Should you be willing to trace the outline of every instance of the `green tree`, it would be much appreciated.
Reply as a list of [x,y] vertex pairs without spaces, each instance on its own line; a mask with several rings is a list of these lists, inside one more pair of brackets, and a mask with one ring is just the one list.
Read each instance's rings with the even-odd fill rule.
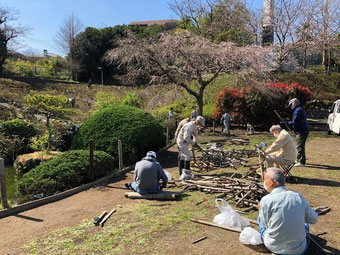
[[29,29],[29,28],[21,26],[20,24],[18,25],[15,24],[18,18],[18,13],[16,10],[6,7],[4,7],[0,6],[0,73],[2,70],[3,64],[4,64],[8,54],[8,46],[10,41],[14,41],[17,37],[26,33]]
[[155,24],[153,24],[149,26],[148,27],[134,26],[129,27],[130,31],[142,38],[154,37],[162,33],[163,32],[170,30],[168,29],[163,25]]
[[127,31],[126,26],[116,26],[114,27],[108,27],[101,29],[93,28],[88,26],[84,31],[80,33],[76,36],[75,41],[70,53],[72,56],[78,68],[78,80],[82,81],[86,81],[90,79],[100,78],[100,73],[97,67],[101,67],[105,78],[110,77],[114,71],[115,73],[116,67],[114,63],[109,65],[103,61],[103,57],[106,52],[110,49],[117,47],[117,41],[120,39],[125,37]]
[[66,96],[62,95],[38,94],[32,95],[26,95],[26,106],[27,110],[32,110],[38,112],[46,117],[46,126],[48,133],[48,140],[47,151],[50,151],[51,146],[52,130],[50,124],[50,118],[67,118],[73,111],[69,108],[71,107]]

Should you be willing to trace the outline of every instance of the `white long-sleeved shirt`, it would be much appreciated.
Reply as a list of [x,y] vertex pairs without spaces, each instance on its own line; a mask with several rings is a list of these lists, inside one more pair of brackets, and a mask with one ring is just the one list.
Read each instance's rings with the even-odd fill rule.
[[301,254],[304,250],[306,246],[306,233],[304,224],[307,223],[315,224],[317,222],[318,216],[316,212],[311,208],[306,200],[301,194],[287,190],[283,185],[272,190],[271,193],[265,196],[261,200],[260,219],[265,229],[263,241],[266,247],[272,252],[278,254]]
[[194,121],[190,121],[190,122],[184,125],[179,132],[177,138],[176,143],[177,141],[177,145],[181,145],[184,143],[190,144],[194,145],[196,142],[197,141],[196,138],[198,134],[198,128]]
[[189,122],[190,122],[190,118],[187,118],[183,119],[183,120],[179,122],[178,126],[175,132],[175,137],[177,137],[179,132],[183,126]]
[[293,139],[287,131],[283,129],[280,133],[276,140],[273,143],[265,152],[267,153],[265,154],[271,154],[275,152],[275,156],[290,161],[294,162],[296,159],[297,155],[294,141]]

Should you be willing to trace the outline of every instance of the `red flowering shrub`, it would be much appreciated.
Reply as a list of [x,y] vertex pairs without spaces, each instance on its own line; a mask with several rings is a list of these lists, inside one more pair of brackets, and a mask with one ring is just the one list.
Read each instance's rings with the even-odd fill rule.
[[289,98],[293,98],[295,97],[299,99],[302,105],[306,105],[306,104],[310,99],[311,92],[309,88],[298,84],[299,83],[291,83],[287,85],[287,90]]
[[244,102],[243,103],[244,97],[244,91],[236,88],[225,87],[218,93],[217,98],[217,100],[215,104],[215,109],[212,116],[213,119],[217,119],[221,117],[224,113],[224,109],[235,109],[232,111],[230,111],[230,113],[235,120],[241,121],[241,119],[237,119],[242,115],[242,113]]
[[286,110],[285,106],[288,100],[295,97],[299,99],[303,105],[310,99],[310,90],[306,87],[302,86],[297,83],[285,84],[281,82],[271,83],[268,82],[263,89],[252,86],[245,87],[240,89],[225,87],[219,92],[216,99],[215,108],[212,118],[217,120],[222,116],[225,111],[231,114],[235,122],[242,124],[250,123],[257,126],[268,127],[275,123],[279,123],[280,121],[273,111],[276,110],[281,113],[282,117],[289,117],[291,113]]

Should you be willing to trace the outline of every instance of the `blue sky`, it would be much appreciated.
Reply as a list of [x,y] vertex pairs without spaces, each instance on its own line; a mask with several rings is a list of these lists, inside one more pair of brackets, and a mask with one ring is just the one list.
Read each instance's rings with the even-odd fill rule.
[[[20,46],[17,50],[22,52],[28,49],[31,49],[38,53],[42,53],[43,49],[47,49],[50,52],[61,54],[53,41],[56,33],[64,18],[72,13],[72,12],[84,23],[85,27],[90,26],[98,28],[108,26],[114,26],[120,24],[127,24],[132,21],[178,18],[167,5],[172,0],[1,0],[0,5],[16,9],[20,13],[18,21],[22,24],[32,28],[30,34],[25,37],[20,39]],[[249,5],[259,7],[262,5],[262,0],[247,0]]]

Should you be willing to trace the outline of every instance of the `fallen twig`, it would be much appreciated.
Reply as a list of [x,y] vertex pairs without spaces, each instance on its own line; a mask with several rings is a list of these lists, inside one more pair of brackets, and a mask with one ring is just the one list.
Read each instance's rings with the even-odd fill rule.
[[207,236],[205,236],[203,237],[193,241],[192,244],[194,244],[206,239],[207,239]]
[[193,222],[201,224],[210,226],[219,228],[224,229],[229,231],[241,233],[241,231],[234,229],[226,227],[213,223],[201,220],[195,219],[190,219],[191,222]]

